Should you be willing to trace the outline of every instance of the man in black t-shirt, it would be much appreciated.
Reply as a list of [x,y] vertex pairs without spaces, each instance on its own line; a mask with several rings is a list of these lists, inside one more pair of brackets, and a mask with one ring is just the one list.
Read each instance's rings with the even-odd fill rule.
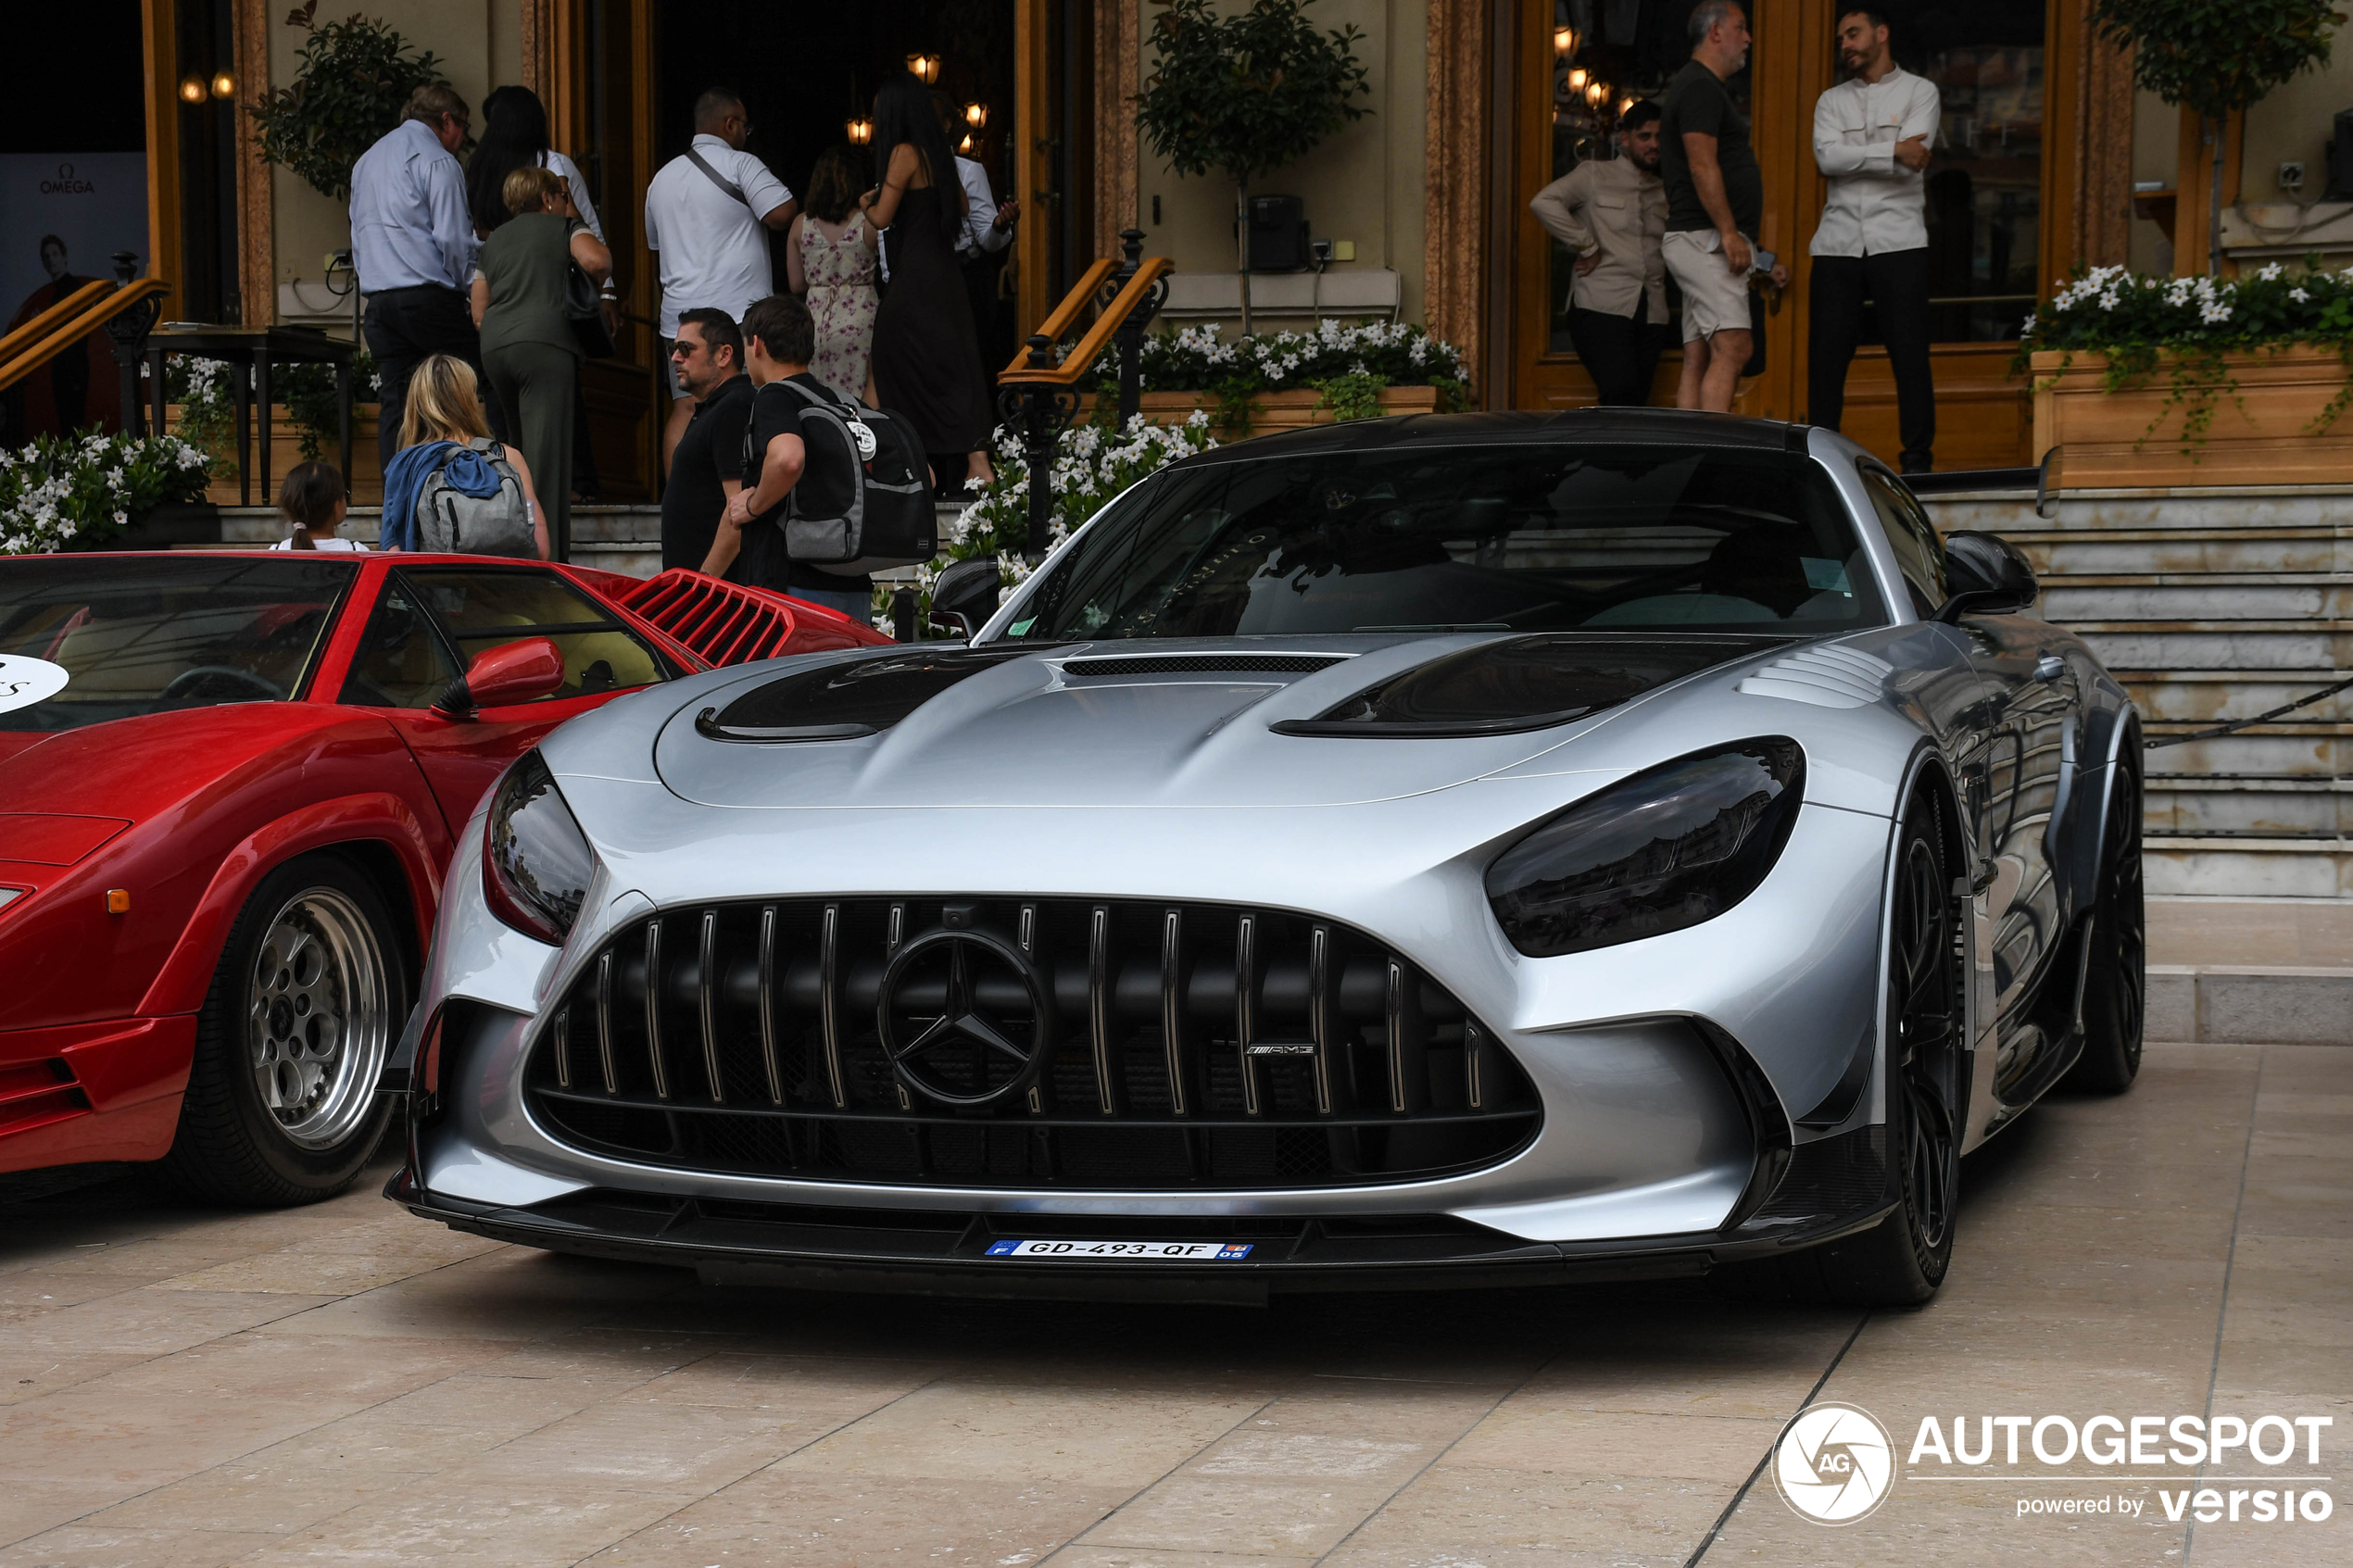
[[755,387],[741,490],[731,499],[704,571],[802,598],[864,622],[872,619],[872,577],[840,575],[788,558],[780,523],[787,497],[798,492],[805,515],[827,516],[847,509],[854,493],[854,477],[823,461],[812,466],[800,420],[808,402],[781,383],[790,382],[837,404],[842,398],[808,371],[814,350],[814,326],[805,303],[789,295],[759,300],[747,308],[742,323],[747,366]]
[[[1749,295],[1754,239],[1763,216],[1763,186],[1750,138],[1750,119],[1738,107],[1725,82],[1747,64],[1750,44],[1748,19],[1740,0],[1702,0],[1691,12],[1692,58],[1673,79],[1663,100],[1662,177],[1669,204],[1662,256],[1681,291],[1685,353],[1677,406],[1730,411],[1740,375],[1753,350]],[[1776,288],[1786,284],[1787,269],[1777,261],[1768,272]]]
[[736,321],[720,309],[706,307],[683,312],[671,357],[679,384],[695,402],[693,417],[674,453],[661,508],[662,568],[700,569],[710,556],[725,508],[741,485],[743,433],[750,414],[754,387],[743,371],[742,340]]

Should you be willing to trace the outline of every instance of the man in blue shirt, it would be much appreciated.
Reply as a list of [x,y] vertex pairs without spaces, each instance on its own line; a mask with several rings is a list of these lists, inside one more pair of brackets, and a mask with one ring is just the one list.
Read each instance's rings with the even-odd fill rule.
[[379,461],[387,463],[397,447],[409,379],[419,362],[433,353],[448,353],[474,368],[495,433],[502,426],[482,363],[478,332],[472,320],[468,293],[478,244],[468,210],[463,169],[455,155],[470,132],[467,103],[447,86],[427,85],[413,92],[400,123],[362,155],[353,168],[349,209],[355,267],[366,303],[363,322],[366,344],[380,370]]

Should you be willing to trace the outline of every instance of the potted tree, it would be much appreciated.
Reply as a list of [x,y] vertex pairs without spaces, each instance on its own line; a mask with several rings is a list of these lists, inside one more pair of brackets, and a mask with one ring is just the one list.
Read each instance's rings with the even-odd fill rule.
[[410,94],[420,86],[447,84],[434,54],[414,52],[408,41],[382,20],[356,14],[341,21],[315,22],[318,0],[312,0],[287,15],[287,23],[310,34],[296,50],[298,63],[292,82],[246,107],[256,125],[256,144],[262,162],[286,167],[313,189],[341,206],[349,200],[351,170],[359,157],[397,125]]
[[1235,184],[1241,332],[1251,333],[1248,190],[1254,177],[1302,157],[1334,131],[1372,112],[1353,99],[1370,94],[1365,69],[1353,49],[1361,33],[1354,26],[1320,33],[1303,15],[1309,0],[1254,0],[1246,7],[1220,16],[1207,0],[1154,0],[1163,8],[1151,30],[1154,67],[1138,101],[1138,124],[1152,150],[1181,177],[1220,171]]

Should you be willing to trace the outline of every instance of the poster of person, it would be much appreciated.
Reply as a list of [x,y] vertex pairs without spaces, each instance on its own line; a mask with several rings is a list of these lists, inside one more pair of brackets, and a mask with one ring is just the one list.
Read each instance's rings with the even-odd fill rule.
[[[145,158],[141,154],[108,153],[85,155],[17,154],[0,156],[0,309],[8,309],[7,330],[21,326],[94,279],[112,279],[111,253],[125,248],[146,257]],[[6,390],[1,414],[11,442],[94,425],[109,430],[120,428],[120,378],[108,339],[99,331]]]

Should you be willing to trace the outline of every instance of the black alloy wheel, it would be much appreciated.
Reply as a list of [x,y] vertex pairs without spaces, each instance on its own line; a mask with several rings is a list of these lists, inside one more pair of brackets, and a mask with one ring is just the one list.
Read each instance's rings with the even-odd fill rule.
[[1931,795],[1915,794],[1897,836],[1888,926],[1886,1056],[1887,1140],[1898,1206],[1869,1231],[1774,1261],[1777,1286],[1768,1293],[1800,1299],[1874,1306],[1917,1306],[1932,1298],[1950,1266],[1956,1228],[1962,1113],[1966,1089],[1965,965],[1944,813]]
[[2065,1082],[2070,1088],[2098,1094],[2120,1094],[2133,1084],[2142,1060],[2145,1015],[2145,920],[2143,878],[2143,789],[2138,733],[2128,730],[2117,765],[2103,839],[2100,877],[2092,916],[2082,1010],[2084,1042],[2082,1054]]

